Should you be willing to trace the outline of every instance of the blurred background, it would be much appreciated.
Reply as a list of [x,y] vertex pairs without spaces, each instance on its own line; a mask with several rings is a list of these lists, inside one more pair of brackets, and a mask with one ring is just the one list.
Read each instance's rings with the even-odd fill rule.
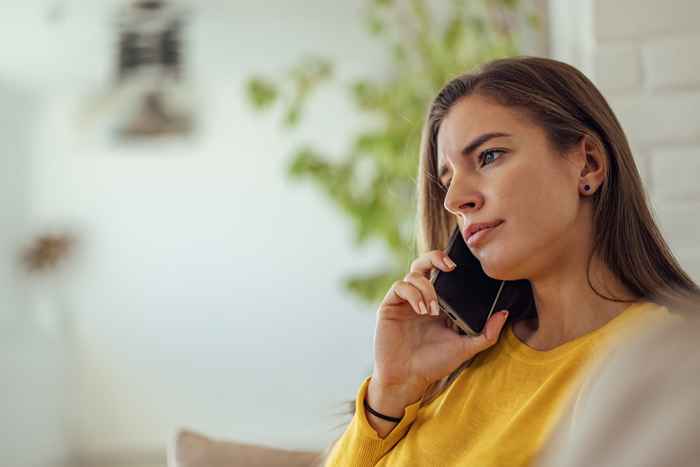
[[700,187],[700,32],[697,26],[700,4],[693,0],[654,1],[552,0],[320,1],[2,0],[0,38],[0,334],[0,465],[11,467],[74,465],[104,466],[119,465],[164,466],[167,447],[178,429],[186,427],[219,438],[291,449],[320,450],[341,434],[349,418],[342,415],[371,368],[375,310],[391,282],[402,277],[415,254],[414,215],[417,148],[423,116],[430,99],[449,78],[491,58],[520,54],[549,56],[576,65],[601,88],[626,130],[656,218],[678,259],[695,280],[700,282]]

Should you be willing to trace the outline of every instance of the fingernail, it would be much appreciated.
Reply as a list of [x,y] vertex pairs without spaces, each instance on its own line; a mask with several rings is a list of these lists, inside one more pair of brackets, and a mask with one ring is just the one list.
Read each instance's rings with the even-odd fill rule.
[[435,316],[438,316],[439,314],[439,307],[436,301],[431,301],[430,305],[432,310],[432,314]]
[[456,265],[449,257],[445,256],[443,259],[443,261],[446,265],[447,267],[452,268],[456,267]]
[[506,310],[501,312],[503,315],[503,319],[506,320],[508,316],[509,312]]
[[419,303],[419,307],[421,311],[421,314],[425,315],[426,313],[427,315],[428,311],[424,303],[425,302],[420,301]]

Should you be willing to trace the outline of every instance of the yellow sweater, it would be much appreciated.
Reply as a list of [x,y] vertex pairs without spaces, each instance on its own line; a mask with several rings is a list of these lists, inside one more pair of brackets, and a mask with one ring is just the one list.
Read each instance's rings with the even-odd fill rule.
[[432,467],[466,466],[471,467],[505,466],[509,467],[534,465],[537,454],[570,400],[581,388],[585,371],[599,359],[608,354],[627,332],[634,331],[636,325],[653,325],[657,320],[672,317],[667,308],[651,302],[639,302],[631,305],[600,328],[548,351],[537,351],[518,339],[509,325],[504,328],[497,343],[476,356],[470,367],[466,368],[445,392],[429,404],[419,408],[420,401],[405,408],[403,418],[384,439],[380,438],[368,422],[363,404],[370,377],[362,382],[355,401],[356,412],[346,430],[333,446],[325,463],[325,467],[405,467],[409,466]]

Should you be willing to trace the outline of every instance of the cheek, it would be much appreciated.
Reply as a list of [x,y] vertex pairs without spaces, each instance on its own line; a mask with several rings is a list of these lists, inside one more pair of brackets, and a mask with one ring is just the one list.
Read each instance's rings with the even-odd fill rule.
[[530,260],[534,257],[542,258],[542,254],[554,253],[556,249],[552,248],[566,236],[574,224],[576,216],[576,199],[567,195],[566,188],[554,180],[548,182],[541,180],[528,182],[520,179],[512,181],[504,191],[499,204],[499,213],[506,221],[492,241],[484,245],[480,251],[474,251],[487,275],[502,280],[515,280],[527,277],[527,271],[533,266]]
[[577,200],[567,193],[567,188],[554,180],[547,181],[542,180],[528,190],[524,190],[518,199],[513,200],[517,204],[513,214],[518,226],[518,230],[523,233],[525,238],[536,244],[549,241],[565,232],[576,218]]

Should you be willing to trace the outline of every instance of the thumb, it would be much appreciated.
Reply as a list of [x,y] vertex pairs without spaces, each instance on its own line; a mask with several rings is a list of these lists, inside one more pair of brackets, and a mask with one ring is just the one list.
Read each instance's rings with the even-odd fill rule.
[[482,331],[482,333],[477,336],[472,338],[475,342],[481,351],[495,344],[497,341],[501,331],[505,324],[508,314],[508,310],[502,310],[493,314],[488,320]]

